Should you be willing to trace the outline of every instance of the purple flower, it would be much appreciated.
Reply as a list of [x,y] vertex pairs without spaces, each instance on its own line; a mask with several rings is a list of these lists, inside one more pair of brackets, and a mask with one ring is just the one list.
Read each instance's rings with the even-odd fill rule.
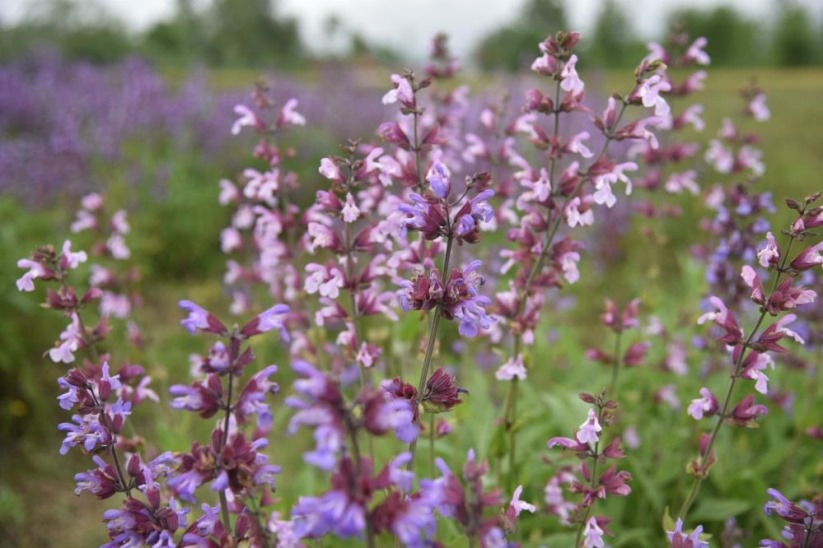
[[110,497],[119,490],[119,483],[117,473],[115,469],[112,465],[108,464],[98,455],[93,455],[93,461],[98,467],[87,472],[82,472],[75,475],[76,487],[74,491],[75,495],[79,495],[84,490],[90,492],[99,499],[105,499]]
[[75,423],[62,423],[58,425],[58,430],[66,432],[66,436],[63,441],[60,450],[60,455],[65,455],[71,447],[80,445],[88,453],[98,447],[108,446],[112,440],[111,433],[99,423],[99,415],[88,414],[86,415],[73,415],[72,419]]
[[277,304],[263,312],[248,322],[239,332],[246,337],[250,337],[276,329],[280,330],[281,336],[286,342],[290,339],[284,325],[285,315],[289,313],[290,309],[287,305],[281,304]]
[[294,382],[294,390],[302,397],[288,397],[285,402],[287,406],[298,410],[289,422],[288,433],[293,435],[301,425],[315,428],[314,436],[316,445],[314,450],[304,454],[305,461],[326,471],[334,468],[338,454],[343,446],[345,434],[340,410],[342,405],[342,397],[336,384],[324,374],[318,371],[307,362],[297,361],[292,364],[292,369],[302,377]]
[[522,355],[518,354],[516,358],[512,357],[496,371],[495,376],[498,380],[502,381],[511,380],[515,378],[522,380],[526,380],[527,372],[523,360]]
[[270,431],[272,423],[272,415],[268,405],[265,400],[268,394],[275,394],[279,392],[279,384],[268,379],[278,370],[277,365],[270,365],[257,373],[250,379],[240,394],[235,409],[235,414],[239,423],[244,423],[250,415],[254,414],[258,415],[257,428],[264,432]]
[[192,335],[199,329],[205,332],[223,335],[227,333],[227,330],[220,320],[204,309],[191,301],[187,300],[183,300],[179,302],[179,307],[189,312],[189,316],[180,322],[183,327]]
[[459,332],[462,336],[469,337],[477,336],[481,330],[489,330],[494,320],[486,313],[485,308],[492,301],[487,297],[479,294],[479,287],[485,283],[484,278],[477,272],[482,263],[478,260],[474,260],[464,270],[454,269],[446,283],[441,310],[441,314],[448,319],[457,319],[459,323]]
[[683,523],[681,518],[677,518],[676,525],[674,531],[667,531],[667,535],[672,548],[709,548],[709,544],[698,539],[703,530],[702,525],[698,525],[691,534],[687,536],[682,530]]
[[447,166],[439,161],[435,161],[429,170],[426,176],[426,179],[430,184],[431,189],[435,196],[441,199],[445,199],[449,195],[451,187],[449,177],[450,179],[451,174]]
[[346,538],[362,535],[366,525],[365,516],[365,509],[359,504],[348,497],[346,493],[339,491],[330,491],[319,497],[301,497],[292,510],[292,517],[295,533],[298,538],[315,538],[331,533],[339,537]]

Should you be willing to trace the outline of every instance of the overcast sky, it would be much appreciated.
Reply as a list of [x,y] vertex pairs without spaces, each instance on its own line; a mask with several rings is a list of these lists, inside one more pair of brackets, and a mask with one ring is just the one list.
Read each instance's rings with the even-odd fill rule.
[[[478,37],[512,19],[517,13],[524,0],[276,0],[280,12],[298,18],[305,42],[316,51],[328,50],[323,34],[324,23],[330,15],[337,15],[346,28],[356,30],[369,40],[391,46],[415,58],[426,55],[430,38],[437,32],[445,31],[450,35],[452,48],[458,56],[466,56]],[[762,20],[772,13],[776,0],[617,0],[631,17],[635,31],[645,38],[657,37],[663,26],[666,14],[678,6],[709,7],[720,5],[731,5],[751,18]],[[175,0],[95,0],[135,29],[140,30],[161,19],[172,16]],[[566,2],[568,16],[573,30],[587,31],[591,26],[601,4],[601,0],[571,0]],[[16,21],[35,0],[0,0],[0,17],[6,21]],[[819,15],[823,5],[822,0],[800,0]]]

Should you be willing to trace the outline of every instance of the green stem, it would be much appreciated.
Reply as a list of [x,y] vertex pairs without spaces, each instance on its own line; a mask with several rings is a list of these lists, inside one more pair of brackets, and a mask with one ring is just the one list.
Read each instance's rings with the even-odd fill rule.
[[616,400],[617,398],[618,374],[621,363],[620,348],[621,350],[621,338],[622,332],[617,330],[615,340],[614,355],[612,367],[612,373],[611,380],[608,392],[610,398]]
[[[597,481],[597,472],[599,452],[599,439],[595,444],[592,459],[592,463],[590,485],[590,489],[594,491]],[[592,510],[595,501],[592,501],[586,509],[586,512],[578,529],[575,543],[575,547],[579,547],[581,537]],[[598,420],[602,420],[603,416],[602,409],[601,407],[598,414],[599,415]]]
[[[441,315],[439,306],[433,310],[434,314],[431,322],[423,366],[417,389],[417,399],[421,398],[428,378],[428,374],[431,364],[435,344],[437,337],[437,332]],[[448,275],[447,272],[453,247],[453,238],[450,236],[447,240],[447,245],[444,260],[444,270],[443,274],[444,284]],[[416,454],[417,438],[409,445],[409,450],[411,457],[407,465],[407,470],[413,470],[414,462]]]
[[[216,450],[217,458],[221,459],[222,450],[227,445],[229,427],[232,410],[232,399],[234,372],[234,365],[238,357],[238,346],[235,340],[235,335],[233,334],[229,343],[229,362],[231,365],[228,377],[227,395],[224,420],[220,446]],[[219,490],[219,498],[221,505],[221,513],[223,524],[227,532],[231,533],[232,529],[228,506],[228,501],[224,490]],[[218,459],[218,464],[222,461]]]
[[430,412],[429,427],[429,472],[429,476],[434,478],[435,447],[435,414]]

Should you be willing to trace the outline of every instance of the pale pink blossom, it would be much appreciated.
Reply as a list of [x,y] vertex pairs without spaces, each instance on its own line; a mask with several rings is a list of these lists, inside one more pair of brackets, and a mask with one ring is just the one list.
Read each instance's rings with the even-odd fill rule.
[[511,358],[506,362],[496,371],[495,376],[499,381],[508,381],[517,378],[521,380],[525,380],[527,376],[527,371],[523,362],[522,355],[519,355],[515,358]]
[[569,227],[573,228],[576,226],[591,226],[594,221],[593,211],[588,209],[582,213],[578,210],[582,204],[581,198],[577,196],[570,200],[565,210],[566,221]]
[[604,532],[598,525],[595,517],[590,517],[586,523],[583,533],[584,537],[584,541],[583,544],[584,548],[605,548],[603,537]]
[[298,100],[295,98],[291,98],[284,105],[278,118],[277,125],[282,126],[287,124],[294,125],[305,125],[306,121],[303,115],[302,115],[295,110],[298,104]]
[[767,121],[770,117],[770,111],[766,105],[766,94],[762,92],[756,94],[747,106],[747,110],[756,121]]
[[577,439],[580,443],[589,444],[596,444],[599,440],[598,433],[602,431],[602,429],[597,416],[593,409],[589,409],[587,419],[580,427],[577,433]]
[[519,485],[515,490],[509,505],[509,507],[513,512],[515,517],[519,516],[522,511],[527,511],[533,514],[536,510],[536,506],[532,504],[520,500],[520,495],[522,494],[523,486]]
[[239,134],[243,127],[262,127],[262,124],[253,111],[244,105],[239,104],[234,107],[234,112],[239,116],[232,125],[231,132],[234,135]]
[[686,51],[683,57],[683,62],[686,63],[693,61],[701,65],[706,65],[710,64],[710,56],[703,50],[709,41],[704,37],[698,37],[695,41]]
[[584,83],[579,77],[576,70],[576,64],[578,59],[576,55],[572,54],[568,61],[565,64],[561,72],[561,80],[560,87],[564,90],[578,96],[584,89]]
[[767,245],[762,249],[758,250],[757,255],[759,264],[765,268],[772,266],[776,266],[779,264],[780,256],[780,250],[775,238],[771,232],[767,232],[766,236],[767,240]]
[[343,221],[346,223],[351,223],[357,220],[360,215],[360,211],[357,206],[351,193],[347,193],[346,201],[343,207],[342,212]]

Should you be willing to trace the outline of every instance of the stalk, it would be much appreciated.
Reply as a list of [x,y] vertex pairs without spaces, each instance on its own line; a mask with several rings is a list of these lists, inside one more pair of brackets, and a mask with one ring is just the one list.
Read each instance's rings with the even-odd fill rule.
[[[509,434],[509,473],[507,479],[507,488],[511,490],[513,480],[514,465],[516,461],[516,433],[513,428],[517,412],[517,405],[519,378],[515,377],[509,384],[504,407],[504,428]],[[547,234],[540,254],[530,270],[525,282],[518,295],[518,307],[516,317],[521,315],[523,311],[534,280],[543,267],[554,239],[563,220],[562,215],[558,215],[551,224]],[[596,164],[606,152],[610,143],[614,140],[613,131],[619,124],[628,105],[624,102],[613,124],[606,133],[606,139],[592,165]],[[589,179],[588,175],[581,178],[577,185],[564,201],[561,211],[565,210],[567,205],[579,192],[585,182]],[[522,335],[518,332],[514,337],[513,354],[515,358],[520,354],[522,343]],[[559,132],[559,112],[555,112],[553,131],[555,138]],[[553,157],[550,162],[550,180],[554,179],[557,162]],[[560,86],[558,82],[555,93],[555,105],[559,104]]]
[[[734,369],[730,377],[730,382],[720,411],[710,436],[704,455],[709,458],[721,427],[726,418],[740,371],[741,366],[750,351],[751,344],[767,313],[766,307],[761,307],[761,313],[753,328],[743,344],[743,349],[734,365]],[[703,481],[708,475],[708,470],[703,474],[695,475],[695,479],[689,492],[678,513],[678,518],[684,519],[696,497]],[[786,251],[783,255],[769,294],[765,299],[765,303],[769,301],[775,290],[784,271],[795,236],[790,236]]]

